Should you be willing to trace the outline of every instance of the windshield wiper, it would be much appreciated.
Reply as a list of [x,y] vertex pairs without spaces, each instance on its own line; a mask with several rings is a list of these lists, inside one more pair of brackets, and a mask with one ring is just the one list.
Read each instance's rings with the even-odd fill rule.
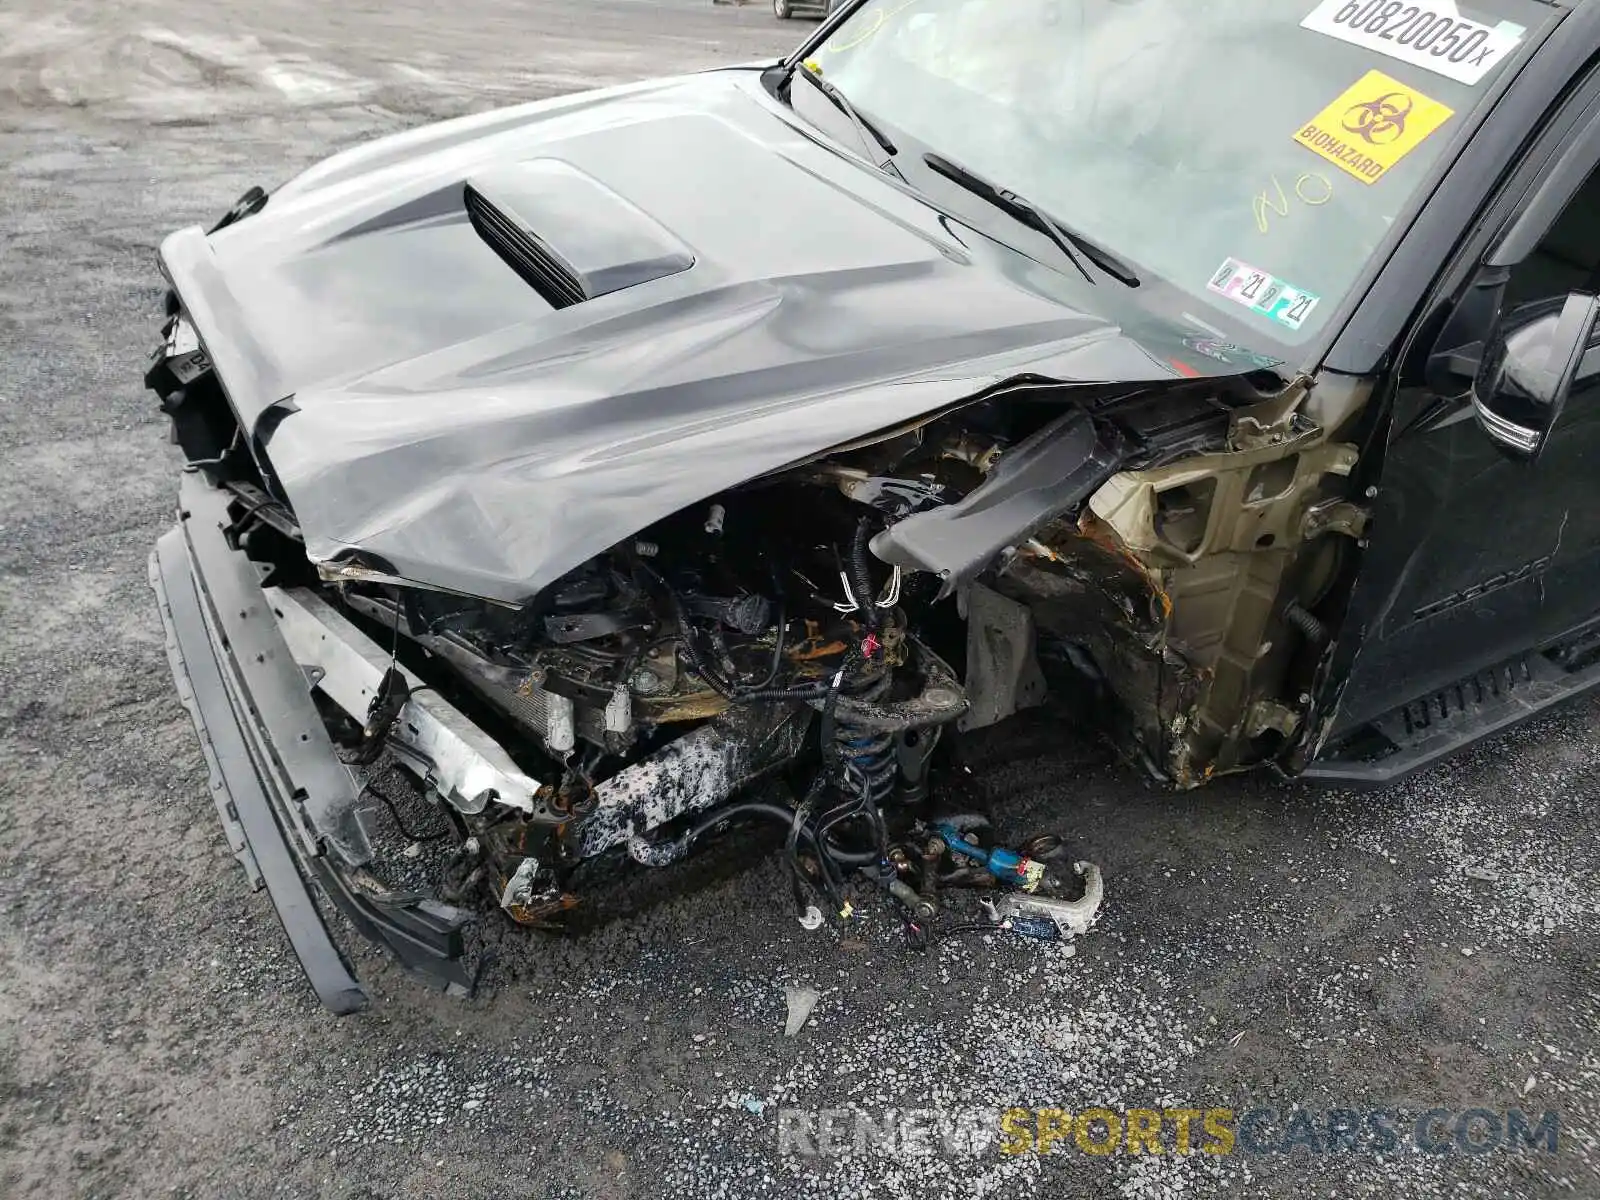
[[1094,282],[1081,260],[1085,256],[1107,274],[1129,287],[1138,287],[1141,281],[1131,266],[1111,252],[1085,236],[1067,227],[1017,193],[1000,187],[962,165],[934,153],[927,153],[922,157],[929,168],[972,193],[988,201],[1049,237],[1088,280]]
[[891,172],[905,182],[904,176],[892,160],[892,156],[898,153],[897,148],[879,128],[862,115],[837,86],[823,78],[808,67],[801,65],[794,73],[807,79],[822,92],[824,96],[850,120],[863,143],[877,146],[885,157],[872,159],[873,165],[879,169]]

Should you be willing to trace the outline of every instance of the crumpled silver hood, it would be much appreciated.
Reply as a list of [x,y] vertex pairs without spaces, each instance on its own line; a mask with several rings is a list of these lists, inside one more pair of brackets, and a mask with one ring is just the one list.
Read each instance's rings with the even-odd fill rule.
[[[1064,277],[991,243],[833,146],[767,94],[754,69],[716,72],[523,106],[410,132],[334,157],[281,188],[260,213],[207,237],[198,227],[171,235],[162,259],[243,423],[258,435],[318,562],[359,550],[406,579],[516,602],[632,532],[709,495],[832,446],[941,408],[1019,374],[1083,382],[1165,380],[1177,375],[1158,341],[1135,337],[1046,293]],[[530,162],[562,164],[557,174],[588,180],[640,217],[624,233],[682,247],[693,264],[555,308],[473,229],[462,199],[468,180],[505,178]],[[559,205],[542,203],[536,180],[518,202],[518,215],[556,250],[581,244],[588,261],[633,263],[639,251],[596,244],[596,223],[562,222]]]

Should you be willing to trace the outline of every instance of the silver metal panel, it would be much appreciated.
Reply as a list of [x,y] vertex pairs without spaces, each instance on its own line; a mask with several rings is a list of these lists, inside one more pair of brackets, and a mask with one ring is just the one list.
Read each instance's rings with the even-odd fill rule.
[[[519,770],[500,745],[433,690],[422,690],[409,698],[390,732],[389,747],[455,808],[464,813],[481,813],[492,801],[531,813],[540,783]],[[372,699],[391,664],[391,656],[318,595],[306,589],[262,589],[294,657],[301,666],[320,672],[316,687],[356,721],[364,722]],[[420,678],[400,667],[412,689],[423,688]]]

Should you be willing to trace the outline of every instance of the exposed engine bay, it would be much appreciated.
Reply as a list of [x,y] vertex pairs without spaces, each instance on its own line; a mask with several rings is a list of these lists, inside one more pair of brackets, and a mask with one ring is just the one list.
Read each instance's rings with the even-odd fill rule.
[[[1272,759],[1301,740],[1304,701],[1328,634],[1314,610],[1343,566],[1342,544],[1360,534],[1361,512],[1336,494],[1355,457],[1301,411],[1304,392],[1261,376],[1159,388],[1058,389],[1044,381],[1018,380],[973,403],[846,445],[682,510],[589,559],[519,606],[408,583],[362,553],[308,563],[292,510],[234,437],[194,464],[229,497],[228,539],[253,560],[286,644],[307,676],[343,760],[359,773],[390,753],[448,817],[459,844],[436,894],[463,909],[491,900],[519,923],[558,928],[583,901],[597,862],[645,871],[678,862],[735,825],[760,825],[784,845],[799,919],[809,928],[851,916],[863,888],[882,896],[918,944],[938,925],[941,887],[999,888],[1007,911],[990,906],[991,919],[1036,937],[1082,932],[1100,903],[1100,874],[1086,862],[1063,862],[1059,837],[1014,851],[992,845],[980,815],[943,812],[935,780],[940,741],[1051,701],[1068,721],[1107,730],[1132,762],[1176,787]],[[157,369],[151,383],[198,428],[194,415],[221,404],[210,374],[180,380]],[[323,843],[358,867],[370,853],[350,814],[323,814]]]
[[[1023,845],[1000,844],[955,769],[962,739],[1030,709],[1074,732],[1103,734],[1136,769],[1176,789],[1262,764],[1300,771],[1330,734],[1331,660],[1369,515],[1352,474],[1367,436],[1369,380],[1305,374],[1190,314],[1191,301],[1119,269],[1104,288],[1090,271],[1028,256],[1007,224],[959,219],[804,135],[755,70],[736,69],[470,119],[346,152],[267,193],[253,188],[210,230],[189,226],[162,243],[168,320],[147,374],[186,461],[176,524],[151,564],[175,678],[213,764],[217,811],[241,865],[267,888],[315,988],[339,1012],[366,1001],[310,889],[416,973],[469,989],[464,931],[486,910],[538,927],[579,928],[617,892],[766,839],[781,850],[802,924],[839,926],[868,910],[896,913],[914,944],[960,924],[946,888],[986,888],[993,925],[1033,935],[1081,933],[1102,895],[1092,848],[1066,850],[1072,829],[1029,830]],[[384,868],[381,772],[406,771],[453,849],[420,880]],[[806,221],[732,222],[694,180],[737,179]],[[434,268],[447,292],[417,285]]]

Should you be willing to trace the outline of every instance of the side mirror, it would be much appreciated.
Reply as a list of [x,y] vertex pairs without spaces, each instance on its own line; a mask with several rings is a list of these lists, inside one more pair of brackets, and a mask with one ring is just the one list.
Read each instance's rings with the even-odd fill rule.
[[1513,312],[1490,339],[1472,388],[1473,409],[1479,426],[1508,456],[1525,461],[1537,460],[1577,380],[1585,376],[1584,363],[1600,317],[1600,298],[1574,291],[1557,307],[1554,302],[1530,305]]

